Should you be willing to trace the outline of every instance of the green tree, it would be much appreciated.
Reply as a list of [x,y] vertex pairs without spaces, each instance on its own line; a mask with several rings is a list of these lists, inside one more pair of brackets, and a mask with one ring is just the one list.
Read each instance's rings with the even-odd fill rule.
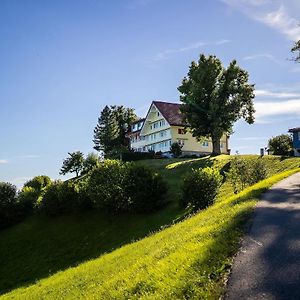
[[129,140],[126,136],[129,124],[130,124],[137,119],[133,109],[122,106],[117,106],[105,106],[103,110],[102,110],[98,119],[98,122],[94,130],[94,137],[93,141],[95,150],[104,152],[105,156],[109,156],[114,153],[122,151],[129,148]]
[[93,169],[98,167],[100,165],[100,161],[99,156],[95,153],[89,153],[84,161],[83,166],[83,168],[84,172],[88,172],[93,170]]
[[268,144],[270,151],[275,155],[290,155],[290,153],[293,147],[292,137],[288,134],[282,134],[277,136],[276,136],[269,139]]
[[182,85],[177,88],[181,94],[180,99],[182,102],[181,110],[185,117],[187,124],[190,126],[193,136],[199,139],[204,136],[211,137],[213,145],[213,154],[217,155],[221,153],[220,144],[220,140],[223,134],[231,132],[235,122],[241,118],[243,118],[250,124],[254,123],[254,107],[253,103],[254,93],[254,85],[248,84],[248,73],[244,70],[240,68],[235,60],[231,62],[227,69],[223,67],[221,61],[215,56],[211,55],[207,57],[202,54],[197,62],[192,61],[187,76],[183,78]]
[[293,59],[297,62],[300,62],[300,40],[296,42],[295,43],[292,49],[290,50],[294,53],[295,52],[297,52],[297,56]]
[[172,144],[170,148],[170,151],[174,156],[176,158],[180,156],[181,156],[182,152],[181,145],[180,147],[179,143],[176,142],[172,143]]
[[84,161],[83,153],[79,151],[75,151],[77,152],[69,153],[68,153],[70,157],[66,158],[63,162],[62,169],[61,167],[60,174],[63,175],[64,175],[68,173],[72,173],[74,172],[76,173],[76,177],[78,177],[80,173],[83,169]]

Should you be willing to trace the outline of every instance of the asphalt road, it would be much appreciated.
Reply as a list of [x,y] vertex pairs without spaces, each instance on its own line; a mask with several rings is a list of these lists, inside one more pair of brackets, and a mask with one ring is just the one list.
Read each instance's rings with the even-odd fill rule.
[[254,214],[252,225],[243,242],[241,248],[234,261],[233,268],[228,282],[227,293],[224,299],[285,299],[289,300],[300,299],[300,173],[297,173],[273,186],[270,190],[263,195],[262,199],[257,205]]

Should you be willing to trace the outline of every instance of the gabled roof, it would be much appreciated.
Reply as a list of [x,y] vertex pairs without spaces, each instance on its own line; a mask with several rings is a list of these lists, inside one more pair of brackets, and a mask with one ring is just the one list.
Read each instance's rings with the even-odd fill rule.
[[185,125],[184,118],[183,114],[180,111],[181,104],[177,103],[173,103],[158,101],[153,101],[152,104],[154,104],[164,117],[170,125],[179,126],[183,126]]
[[300,132],[300,127],[296,127],[298,128],[292,128],[287,131],[289,132]]

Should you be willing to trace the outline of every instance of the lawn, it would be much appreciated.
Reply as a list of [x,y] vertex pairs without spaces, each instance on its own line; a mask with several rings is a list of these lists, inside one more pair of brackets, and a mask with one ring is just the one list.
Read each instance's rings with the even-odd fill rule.
[[[177,206],[180,195],[180,185],[182,176],[192,168],[214,165],[224,172],[228,166],[230,156],[221,156],[216,158],[156,160],[138,162],[149,166],[162,174],[170,186],[168,197],[169,204],[163,209],[155,213],[146,215],[131,215],[109,216],[99,212],[89,212],[81,214],[67,215],[56,218],[49,218],[42,216],[34,216],[11,228],[0,232],[0,264],[4,272],[0,272],[0,291],[4,293],[16,288],[33,284],[44,278],[57,278],[53,274],[81,264],[80,268],[86,265],[86,261],[97,262],[123,250],[138,244],[131,244],[114,251],[121,246],[132,242],[180,221],[185,217],[186,211]],[[219,203],[225,203],[229,197],[233,195],[231,188],[226,182],[220,191],[216,205],[192,218],[178,224],[178,228],[197,217],[197,232],[211,227],[207,239],[212,243],[217,242],[214,232],[222,229],[215,220],[206,225],[211,213],[210,209],[216,208]],[[164,256],[164,247],[166,257],[173,257],[169,248],[169,242],[176,251],[176,243],[182,243],[178,240],[166,241],[155,250],[150,244],[142,244],[149,239],[154,238],[154,244],[159,242],[153,235],[147,239],[141,240],[138,247],[147,247],[144,249],[140,249],[139,260],[146,261],[153,251],[158,251],[158,257]],[[266,162],[270,176],[286,170],[290,170],[299,166],[300,160],[293,158],[284,159],[272,156],[263,158]],[[244,210],[237,209],[236,214],[228,215],[228,223],[240,224],[240,217],[244,220]],[[183,228],[187,231],[183,237],[178,232],[178,238],[188,245],[190,239],[194,239],[189,230]],[[99,272],[107,268],[107,272],[123,273],[111,260],[111,268],[107,266],[102,269],[102,264]],[[212,211],[217,213],[220,222],[226,219],[227,211]],[[131,248],[132,254],[125,252],[131,265],[137,248]],[[203,249],[208,246],[201,243],[190,247],[196,247],[199,255],[199,250]],[[100,276],[97,280],[111,282],[107,278]],[[250,202],[246,201],[241,207],[245,207],[245,213]],[[244,159],[257,159],[257,156],[244,156]],[[175,227],[171,227],[156,234],[159,236],[170,229]],[[125,270],[126,261],[125,265],[119,265]],[[176,230],[171,234],[177,235]],[[225,248],[230,247],[224,243]],[[66,274],[72,270],[77,269],[69,269]],[[235,249],[234,242],[232,248]]]
[[139,241],[122,247],[108,254],[103,255],[98,258],[58,273],[29,287],[14,290],[0,298],[7,299],[108,299],[217,299],[223,294],[224,279],[230,267],[233,254],[237,251],[243,227],[261,193],[276,182],[300,170],[300,169],[286,171],[261,182],[232,197],[224,197],[207,209],[186,220],[172,226]]

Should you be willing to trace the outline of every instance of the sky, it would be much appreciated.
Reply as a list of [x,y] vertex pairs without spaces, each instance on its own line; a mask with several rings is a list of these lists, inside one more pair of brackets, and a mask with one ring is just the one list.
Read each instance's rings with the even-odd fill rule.
[[197,60],[200,53],[217,55],[225,67],[234,59],[249,72],[249,82],[255,84],[256,123],[251,126],[241,120],[236,123],[229,143],[233,153],[259,153],[259,149],[266,146],[270,137],[287,132],[288,128],[300,126],[300,65],[292,61],[293,54],[289,52],[295,41],[300,40],[300,0],[294,0],[125,0],[53,0],[49,1],[29,0],[0,0],[0,181],[8,181],[21,187],[24,182],[37,175],[45,174],[54,179],[60,178],[59,173],[63,160],[70,152],[79,150],[86,154],[93,151],[93,131],[100,113],[105,105],[121,105],[134,108],[139,116],[144,116],[152,100],[179,102],[179,94],[177,88],[186,74],[191,61]]

